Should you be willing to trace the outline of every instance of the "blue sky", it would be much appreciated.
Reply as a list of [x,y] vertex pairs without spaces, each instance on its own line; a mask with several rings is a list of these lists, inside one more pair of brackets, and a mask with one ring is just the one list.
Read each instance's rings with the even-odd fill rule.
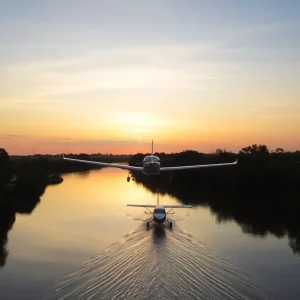
[[[136,141],[152,139],[177,144],[176,150],[182,147],[208,150],[218,146],[234,150],[251,143],[268,143],[274,148],[276,144],[289,149],[300,148],[295,139],[300,133],[300,92],[298,86],[300,79],[300,1],[65,1],[1,1],[0,22],[0,117],[3,123],[0,135],[20,135],[29,136],[38,143],[42,137],[84,139],[88,135],[87,150],[93,140],[111,140],[113,145],[118,141],[125,140]],[[13,144],[4,144],[10,149]],[[54,129],[53,119],[58,125]]]

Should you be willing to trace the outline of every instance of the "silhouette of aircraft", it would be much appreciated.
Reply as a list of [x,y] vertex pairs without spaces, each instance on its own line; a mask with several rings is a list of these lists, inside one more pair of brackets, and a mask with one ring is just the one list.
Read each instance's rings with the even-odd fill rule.
[[[152,143],[152,150],[151,155],[146,156],[143,160],[143,167],[132,166],[117,164],[92,161],[76,159],[66,158],[63,154],[63,159],[70,161],[78,162],[88,164],[96,165],[104,167],[108,167],[117,168],[134,172],[141,172],[147,175],[157,175],[162,172],[171,171],[177,171],[195,169],[216,167],[229,166],[237,164],[237,159],[235,162],[229,163],[210,164],[200,165],[177,166],[173,167],[161,167],[160,160],[158,156],[153,155],[153,140]],[[127,179],[128,183],[130,181],[130,177],[128,175]]]
[[[167,224],[171,230],[172,226],[172,221],[167,218],[167,214],[174,214],[174,212],[170,212],[175,208],[192,208],[192,205],[159,205],[159,193],[157,193],[157,205],[137,204],[127,204],[127,206],[134,207],[142,207],[146,208],[145,214],[152,214],[152,219],[146,223],[148,229],[152,222],[154,222],[157,224],[162,224],[167,223]],[[148,208],[154,208],[153,212]],[[166,209],[170,209],[167,212]]]

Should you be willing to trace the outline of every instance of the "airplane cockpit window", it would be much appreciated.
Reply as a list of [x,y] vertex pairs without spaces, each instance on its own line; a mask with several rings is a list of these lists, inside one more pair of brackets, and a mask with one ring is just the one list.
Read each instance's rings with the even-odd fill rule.
[[154,213],[159,214],[165,214],[165,209],[161,208],[156,208],[158,209],[154,209]]
[[155,156],[146,156],[143,161],[146,162],[152,161],[159,162],[160,161],[159,157]]

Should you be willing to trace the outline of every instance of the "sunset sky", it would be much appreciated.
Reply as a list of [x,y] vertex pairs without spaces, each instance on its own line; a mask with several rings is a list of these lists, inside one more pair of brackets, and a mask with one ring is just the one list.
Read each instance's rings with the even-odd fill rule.
[[145,1],[90,1],[62,0],[10,1],[0,1],[0,148],[5,148],[10,154],[55,153],[133,153],[150,151],[150,142],[154,139],[156,151],[175,152],[190,149],[209,153],[219,147],[236,152],[247,145],[264,143],[271,149],[300,150],[300,1],[278,1],[274,0],[242,1],[159,0]]

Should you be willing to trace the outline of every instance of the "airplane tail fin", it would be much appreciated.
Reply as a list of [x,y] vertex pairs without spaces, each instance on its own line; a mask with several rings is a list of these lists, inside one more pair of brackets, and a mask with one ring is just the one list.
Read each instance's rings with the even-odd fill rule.
[[151,154],[153,157],[153,139],[152,142],[152,147]]

